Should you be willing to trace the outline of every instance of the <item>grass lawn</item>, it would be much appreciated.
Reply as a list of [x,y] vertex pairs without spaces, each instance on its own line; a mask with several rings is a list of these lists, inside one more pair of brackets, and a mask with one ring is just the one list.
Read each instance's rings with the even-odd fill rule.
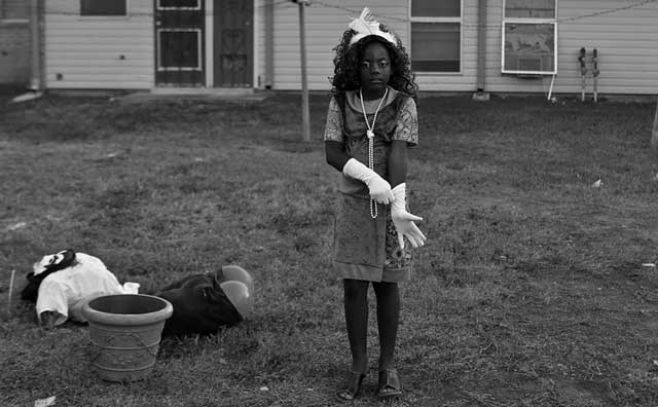
[[[0,104],[0,406],[32,406],[35,400],[55,395],[57,406],[330,406],[350,364],[343,319],[341,282],[331,275],[333,204],[338,173],[325,163],[322,140],[327,95],[311,97],[312,142],[300,142],[299,95],[277,94],[261,102],[230,102],[207,99],[163,99],[138,102],[116,98],[73,98],[51,95],[23,104]],[[430,240],[417,254],[414,278],[402,286],[403,309],[397,362],[406,392],[395,406],[658,406],[658,269],[642,265],[658,258],[658,156],[648,148],[655,104],[605,102],[584,104],[570,100],[551,105],[541,98],[512,98],[473,103],[469,97],[423,97],[419,100],[421,146],[410,152],[409,200],[412,212],[425,218],[420,226]],[[212,336],[163,340],[154,372],[143,382],[119,384],[102,382],[91,369],[87,327],[69,323],[52,331],[37,327],[33,308],[14,297],[10,308],[7,303],[11,270],[16,270],[20,290],[25,275],[41,256],[69,248],[99,257],[121,281],[137,281],[147,293],[189,274],[212,270],[231,263],[246,267],[256,278],[255,318]],[[375,395],[377,345],[373,295],[370,322],[371,371],[363,395],[354,406],[378,405]]]

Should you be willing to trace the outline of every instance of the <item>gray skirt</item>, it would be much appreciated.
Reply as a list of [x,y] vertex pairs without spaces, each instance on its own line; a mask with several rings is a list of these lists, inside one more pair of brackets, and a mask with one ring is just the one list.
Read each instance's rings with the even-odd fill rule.
[[390,206],[377,204],[378,216],[373,219],[370,213],[370,198],[339,193],[336,210],[334,233],[334,241],[333,264],[335,272],[340,278],[361,280],[377,282],[401,282],[409,279],[412,268],[412,254],[407,243],[404,250],[399,248],[396,231],[390,216]]

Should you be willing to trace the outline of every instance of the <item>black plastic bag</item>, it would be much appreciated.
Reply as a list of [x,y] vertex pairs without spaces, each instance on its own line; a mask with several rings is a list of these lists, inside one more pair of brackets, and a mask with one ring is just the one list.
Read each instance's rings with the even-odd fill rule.
[[225,280],[221,270],[213,273],[190,275],[164,288],[155,295],[171,302],[173,309],[173,314],[165,323],[162,336],[179,336],[191,334],[198,334],[205,335],[217,333],[220,328],[234,325],[242,321],[243,319],[219,285]]

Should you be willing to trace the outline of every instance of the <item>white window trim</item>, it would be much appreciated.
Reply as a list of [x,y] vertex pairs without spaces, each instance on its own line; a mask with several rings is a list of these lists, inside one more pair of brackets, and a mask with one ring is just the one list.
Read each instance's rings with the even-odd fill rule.
[[[503,74],[520,75],[557,75],[558,57],[558,51],[557,47],[558,41],[558,23],[557,21],[559,0],[555,0],[554,18],[530,18],[506,17],[505,14],[507,0],[503,0],[502,9],[501,40],[501,71]],[[554,40],[553,49],[553,66],[551,71],[534,71],[512,70],[505,70],[505,29],[507,23],[514,24],[553,24],[553,36]]]
[[460,30],[460,49],[459,53],[460,63],[460,67],[459,71],[446,72],[440,71],[423,71],[419,72],[415,71],[416,76],[437,76],[435,75],[450,76],[461,75],[463,71],[464,35],[464,26],[463,22],[464,16],[464,0],[460,0],[460,17],[414,17],[411,13],[413,0],[409,0],[408,5],[408,24],[407,29],[409,41],[407,49],[409,53],[410,59],[413,59],[413,50],[411,45],[412,33],[412,23],[455,23],[459,24]]
[[212,88],[214,83],[214,28],[214,0],[204,0],[205,12],[204,24],[205,32],[205,45],[204,56],[205,64],[204,68],[205,78],[205,86],[208,88]]
[[[156,37],[157,45],[157,55],[161,56],[157,60],[157,69],[159,72],[172,71],[196,71],[204,69],[201,65],[202,55],[202,34],[201,29],[192,29],[194,28],[186,29],[181,29],[175,28],[171,29],[167,28],[163,29],[158,28],[157,31],[157,39]],[[197,32],[197,54],[198,56],[196,66],[192,67],[163,67],[161,59],[163,55],[161,51],[161,32]]]

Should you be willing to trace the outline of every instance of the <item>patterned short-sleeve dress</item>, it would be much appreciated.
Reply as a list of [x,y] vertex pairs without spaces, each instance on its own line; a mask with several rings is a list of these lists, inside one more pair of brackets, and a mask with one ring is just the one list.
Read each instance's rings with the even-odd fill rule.
[[[369,190],[363,182],[341,174],[335,222],[334,237],[333,266],[338,276],[342,278],[380,282],[397,282],[409,279],[412,266],[412,254],[408,243],[402,251],[398,245],[396,232],[390,216],[390,206],[377,204],[377,218],[372,218],[371,213]],[[389,92],[378,113],[374,129],[373,167],[376,172],[389,182],[388,161],[392,140],[406,141],[412,147],[418,143],[418,129],[416,105],[413,99],[407,95],[390,88]],[[349,91],[342,94],[333,95],[329,105],[324,139],[328,141],[336,141],[344,143],[346,154],[368,166],[368,142],[366,134],[367,128],[364,118],[358,91]],[[376,105],[372,103],[365,108],[369,122],[372,123]]]

